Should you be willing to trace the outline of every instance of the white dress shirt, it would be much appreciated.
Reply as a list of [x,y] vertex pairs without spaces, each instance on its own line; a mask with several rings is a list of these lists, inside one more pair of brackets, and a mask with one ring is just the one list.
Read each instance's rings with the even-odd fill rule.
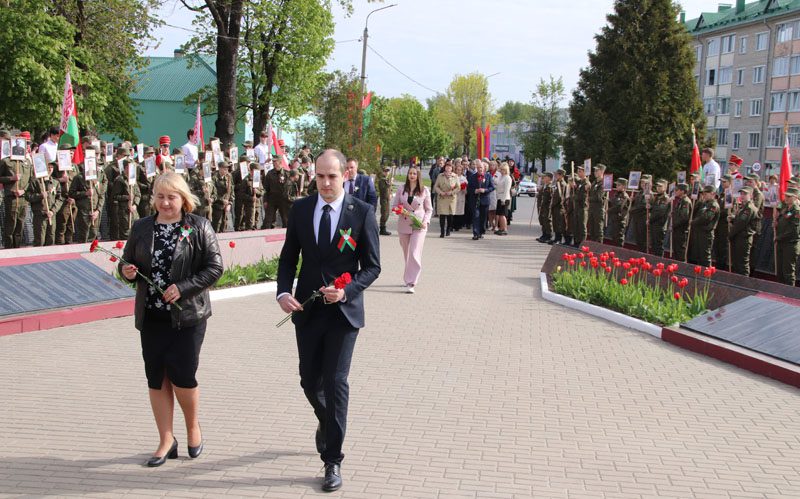
[[714,185],[715,189],[718,189],[721,181],[721,167],[714,159],[710,159],[703,167],[703,176],[706,180],[704,185],[709,185],[708,180],[707,181],[709,175],[714,175],[715,181]]
[[[331,228],[330,240],[332,241],[336,232],[342,211],[344,197],[345,193],[343,191],[340,196],[330,203],[326,203],[318,193],[316,204],[313,215],[313,225],[315,240],[318,243],[319,226],[323,212],[323,208],[326,204],[330,205],[331,209],[329,213],[330,216]],[[279,301],[284,296],[291,293],[282,293],[275,298]],[[342,302],[346,302],[346,295]]]
[[44,153],[47,163],[55,162],[57,159],[57,143],[53,142],[49,137],[48,140],[40,145],[38,151],[40,153]]
[[199,154],[198,146],[190,142],[188,142],[182,146],[181,150],[184,156],[184,167],[190,169],[194,168],[198,160]]
[[269,150],[267,144],[263,143],[259,143],[259,144],[255,146],[254,151],[257,161],[260,165],[264,165],[267,161],[267,160],[271,158]]

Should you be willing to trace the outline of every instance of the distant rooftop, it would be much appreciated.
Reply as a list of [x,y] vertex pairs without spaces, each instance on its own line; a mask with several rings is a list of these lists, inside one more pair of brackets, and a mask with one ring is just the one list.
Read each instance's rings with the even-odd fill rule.
[[134,75],[137,80],[137,89],[132,95],[132,99],[139,100],[178,102],[182,101],[189,95],[206,86],[216,84],[215,60],[213,56],[184,55],[181,51],[176,50],[174,57],[147,57],[147,66]]
[[692,36],[721,29],[729,29],[736,26],[758,22],[778,16],[785,15],[794,11],[800,12],[800,0],[762,0],[746,3],[742,0],[738,0],[734,3],[720,3],[716,12],[704,12],[699,17],[683,22]]

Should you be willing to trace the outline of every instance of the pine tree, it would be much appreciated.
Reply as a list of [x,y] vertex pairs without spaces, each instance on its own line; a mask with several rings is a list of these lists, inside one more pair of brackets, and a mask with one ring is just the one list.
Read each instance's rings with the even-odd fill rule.
[[607,16],[608,23],[596,37],[596,51],[589,54],[589,67],[583,69],[569,109],[570,120],[564,142],[566,160],[582,163],[585,158],[591,158],[594,164],[605,163],[615,175],[625,175],[630,171],[641,171],[672,180],[674,172],[688,169],[692,146],[691,124],[695,124],[702,139],[705,128],[705,119],[694,76],[694,55],[691,45],[691,36],[678,20],[678,7],[669,0],[616,0],[613,14]]

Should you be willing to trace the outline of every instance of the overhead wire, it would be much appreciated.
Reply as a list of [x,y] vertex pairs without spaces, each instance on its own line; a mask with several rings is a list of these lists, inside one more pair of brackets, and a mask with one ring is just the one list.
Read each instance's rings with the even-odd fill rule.
[[405,73],[398,68],[390,62],[369,44],[366,46],[374,53],[384,62],[393,69],[410,81],[423,88],[438,95],[443,94],[443,93],[437,90],[431,88],[421,83],[415,79]]

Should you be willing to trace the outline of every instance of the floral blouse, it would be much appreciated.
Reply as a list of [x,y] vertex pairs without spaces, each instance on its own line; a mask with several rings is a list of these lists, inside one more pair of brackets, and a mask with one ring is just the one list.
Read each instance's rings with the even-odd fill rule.
[[[151,278],[162,290],[166,290],[170,283],[170,275],[173,255],[180,232],[180,222],[168,224],[155,223],[152,260],[151,263]],[[163,301],[162,297],[153,286],[148,286],[148,290],[146,304],[146,308],[161,311],[171,311],[171,306]]]

